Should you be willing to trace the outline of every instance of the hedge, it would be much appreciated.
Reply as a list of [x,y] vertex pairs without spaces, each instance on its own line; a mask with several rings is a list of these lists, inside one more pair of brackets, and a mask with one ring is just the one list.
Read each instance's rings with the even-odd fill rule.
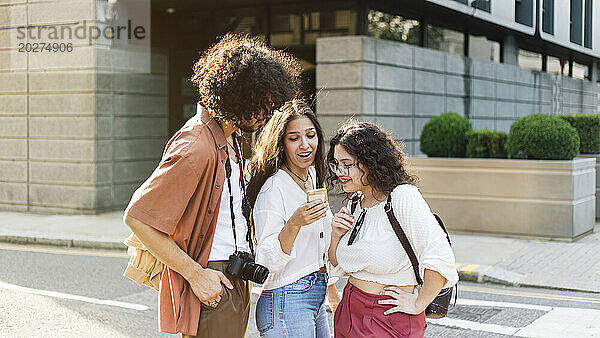
[[523,117],[514,122],[511,126],[506,148],[509,158],[522,159],[563,160],[572,160],[579,152],[579,137],[577,131],[567,122],[557,116],[541,114],[535,114]]
[[600,154],[600,115],[578,114],[571,115],[564,115],[559,117],[568,122],[576,129],[580,139],[580,154]]
[[476,158],[507,158],[507,154],[505,149],[508,136],[506,133],[497,131],[492,131],[485,129],[483,130],[475,130],[467,132],[466,137],[467,137],[466,154],[467,157]]
[[458,114],[449,112],[433,118],[425,124],[420,136],[420,150],[425,154],[431,157],[464,157],[466,149],[466,133],[472,129],[470,121],[466,118]]

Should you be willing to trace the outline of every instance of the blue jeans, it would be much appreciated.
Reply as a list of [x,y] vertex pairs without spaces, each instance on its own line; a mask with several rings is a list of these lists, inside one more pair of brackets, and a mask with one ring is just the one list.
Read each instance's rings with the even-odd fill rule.
[[324,303],[327,290],[327,274],[315,272],[301,278],[297,281],[276,289],[264,290],[259,297],[256,308],[256,323],[261,337],[290,337],[329,338],[330,336],[326,311]]

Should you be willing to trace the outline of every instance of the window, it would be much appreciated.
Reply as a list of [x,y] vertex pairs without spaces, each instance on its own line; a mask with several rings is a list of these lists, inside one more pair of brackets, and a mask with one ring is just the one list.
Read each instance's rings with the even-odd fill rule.
[[489,12],[490,12],[490,4],[491,0],[453,0],[456,2],[462,3],[462,4],[476,8]]
[[518,57],[518,66],[522,68],[539,71],[541,71],[542,67],[542,55],[538,53],[526,50],[520,49]]
[[593,20],[592,14],[593,8],[592,1],[594,0],[586,0],[585,4],[584,33],[584,47],[591,48],[592,48],[592,18]]
[[571,0],[570,13],[570,41],[577,44],[582,45],[582,0]]
[[426,47],[447,52],[453,54],[464,55],[464,33],[462,32],[431,25],[427,25],[427,43]]
[[528,26],[533,27],[533,0],[515,0],[515,21]]
[[587,65],[580,64],[576,62],[573,62],[573,70],[572,74],[573,78],[582,79],[589,79],[589,69]]
[[548,55],[547,58],[547,72],[550,73],[563,75],[567,75],[568,73],[568,69],[569,65],[567,60],[562,60],[556,57]]
[[544,32],[550,34],[554,35],[554,0],[543,0],[542,15],[542,28]]
[[351,35],[355,34],[356,20],[356,13],[352,11],[348,10],[294,11],[286,7],[279,7],[274,9],[271,15],[271,28],[270,43],[274,46],[296,46],[315,45],[317,37]]
[[491,0],[475,0],[471,2],[471,6],[485,11],[490,12],[491,10],[491,5],[490,7]]
[[485,37],[481,37],[470,35],[469,38],[469,57],[475,58],[498,63],[500,62],[500,43],[492,40],[490,40]]

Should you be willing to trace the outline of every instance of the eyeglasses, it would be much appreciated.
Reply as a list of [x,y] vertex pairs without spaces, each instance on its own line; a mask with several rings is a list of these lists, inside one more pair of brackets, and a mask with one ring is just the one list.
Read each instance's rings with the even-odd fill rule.
[[350,168],[356,165],[356,163],[350,164],[343,164],[329,163],[329,168],[333,173],[337,174],[338,172],[343,176],[348,176]]

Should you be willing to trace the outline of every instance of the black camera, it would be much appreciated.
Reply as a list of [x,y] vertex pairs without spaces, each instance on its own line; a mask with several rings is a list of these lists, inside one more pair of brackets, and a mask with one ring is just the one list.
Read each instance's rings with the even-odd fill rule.
[[268,268],[265,267],[254,262],[254,257],[250,253],[238,251],[231,255],[230,255],[226,271],[233,276],[238,277],[244,280],[248,280],[262,285],[267,279],[269,272]]

